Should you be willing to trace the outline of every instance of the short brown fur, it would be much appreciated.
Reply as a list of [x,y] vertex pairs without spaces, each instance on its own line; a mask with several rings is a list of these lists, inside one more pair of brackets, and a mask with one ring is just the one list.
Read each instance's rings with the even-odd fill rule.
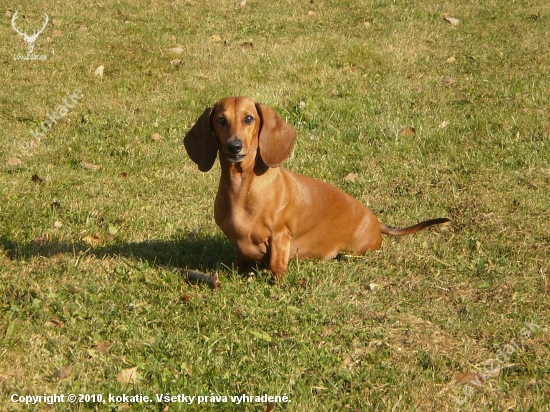
[[286,272],[290,258],[315,258],[330,259],[336,257],[339,252],[344,251],[357,255],[380,248],[383,233],[398,236],[410,234],[429,226],[449,221],[444,218],[428,220],[408,228],[398,229],[381,224],[371,211],[351,196],[324,182],[293,173],[280,166],[290,155],[296,140],[296,131],[270,108],[245,97],[227,97],[205,111],[185,137],[184,142],[188,154],[203,172],[210,170],[219,151],[221,177],[215,203],[215,221],[233,244],[237,252],[236,267],[242,271],[252,262],[261,262],[267,264],[277,279],[281,279]]

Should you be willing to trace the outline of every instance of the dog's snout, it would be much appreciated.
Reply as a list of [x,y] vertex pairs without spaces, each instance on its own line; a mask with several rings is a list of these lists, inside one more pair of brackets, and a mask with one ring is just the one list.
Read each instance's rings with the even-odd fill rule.
[[231,155],[235,155],[239,153],[242,149],[243,145],[242,141],[239,139],[235,139],[227,142],[226,145],[227,152]]

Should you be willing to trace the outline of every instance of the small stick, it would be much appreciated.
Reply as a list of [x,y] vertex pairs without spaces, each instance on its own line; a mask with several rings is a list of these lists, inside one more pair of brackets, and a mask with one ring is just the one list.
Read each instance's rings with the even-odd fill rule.
[[191,282],[206,283],[212,290],[216,290],[221,289],[221,283],[217,276],[208,274],[194,270],[177,268],[171,268],[178,272],[187,277],[187,280]]

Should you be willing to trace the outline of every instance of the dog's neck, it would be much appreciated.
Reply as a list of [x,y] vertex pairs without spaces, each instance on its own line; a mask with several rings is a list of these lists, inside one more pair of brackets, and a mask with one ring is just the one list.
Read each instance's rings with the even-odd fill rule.
[[238,163],[232,163],[225,158],[220,156],[221,173],[219,190],[223,190],[231,198],[235,200],[239,198],[244,198],[249,191],[255,177],[263,175],[269,168],[262,160],[260,156],[256,156],[252,164],[247,164],[246,159],[242,162]]

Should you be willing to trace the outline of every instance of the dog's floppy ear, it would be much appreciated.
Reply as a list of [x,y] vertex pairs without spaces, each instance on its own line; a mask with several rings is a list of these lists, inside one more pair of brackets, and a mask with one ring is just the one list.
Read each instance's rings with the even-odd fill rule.
[[213,108],[207,108],[186,135],[184,139],[184,146],[190,158],[197,164],[200,171],[205,172],[209,171],[212,167],[217,156],[218,147],[216,138],[212,132],[210,122],[210,116]]
[[261,118],[261,126],[259,134],[259,147],[260,155],[265,164],[271,167],[277,167],[283,163],[290,155],[296,141],[296,130],[279,116],[275,111],[266,105],[262,104],[256,104],[256,108]]

